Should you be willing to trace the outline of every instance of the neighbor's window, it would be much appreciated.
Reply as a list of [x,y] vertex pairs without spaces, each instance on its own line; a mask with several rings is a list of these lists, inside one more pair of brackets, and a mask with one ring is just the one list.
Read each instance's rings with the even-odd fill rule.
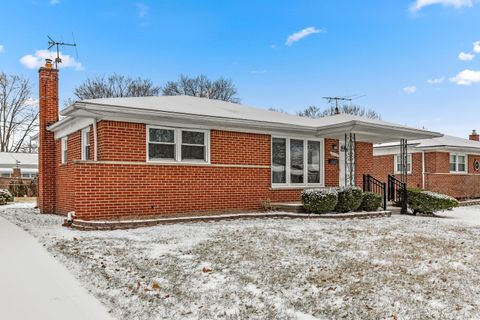
[[[399,155],[395,155],[395,165],[394,163],[395,169],[395,173],[398,174],[402,172],[401,156]],[[407,157],[407,173],[410,174],[412,173],[412,154],[408,154]]]
[[452,154],[451,152],[450,157],[450,172],[466,172],[466,155],[460,154]]
[[90,158],[90,129],[89,127],[81,131],[81,137],[82,155],[81,153],[82,160],[89,160]]
[[197,162],[208,162],[208,135],[207,131],[168,128],[148,127],[148,160],[153,161],[174,161]]
[[321,185],[322,181],[321,176],[322,172],[321,168],[322,160],[322,143],[318,140],[272,137],[272,184],[280,186],[297,185]]
[[67,137],[63,137],[61,140],[61,163],[67,163],[68,157],[67,159],[68,149]]

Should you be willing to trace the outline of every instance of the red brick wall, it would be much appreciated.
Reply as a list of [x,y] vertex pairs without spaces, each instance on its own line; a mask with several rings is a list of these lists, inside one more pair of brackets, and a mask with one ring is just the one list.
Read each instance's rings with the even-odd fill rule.
[[[394,155],[383,155],[373,157],[373,166],[372,171],[374,177],[386,183],[388,175],[394,174]],[[412,153],[412,173],[408,174],[407,181],[408,187],[421,188],[422,186],[422,153]]]
[[[339,141],[334,139],[325,139],[324,141],[325,155],[324,159],[325,163],[324,166],[325,170],[324,175],[325,173],[325,186],[330,187],[339,186],[339,169],[338,156],[331,155],[333,154],[339,155]],[[329,163],[329,160],[334,160],[333,163]]]
[[[468,155],[467,160],[468,173],[450,173],[449,163],[450,161],[448,152],[425,152],[425,189],[446,194],[458,198],[473,198],[480,197],[480,171],[474,172],[473,163],[475,159],[480,160],[480,155]],[[383,156],[375,156],[373,172],[375,177],[383,181],[387,175],[393,173],[394,160],[393,155],[385,155]],[[408,186],[422,188],[422,153],[412,153],[413,171],[408,177]]]
[[61,163],[61,139],[56,139],[56,160],[57,168],[56,191],[56,211],[59,213],[65,213],[75,210],[75,184],[76,182],[74,172],[74,161],[81,159],[81,137],[80,130],[67,137],[67,163]]
[[[75,161],[81,158],[80,131],[68,137],[68,164],[60,164],[60,139],[57,143],[57,161],[58,167],[57,192],[58,212],[65,213],[74,209],[78,217],[84,219],[109,219],[121,217],[148,216],[172,213],[215,212],[250,210],[259,210],[263,201],[299,201],[301,188],[271,189],[271,135],[210,130],[210,147],[211,165],[160,164],[146,162],[146,126],[141,124],[107,121],[100,121],[98,125],[98,162],[88,161]],[[339,163],[329,163],[328,159],[337,159],[339,140],[325,139],[325,186],[337,186],[339,178]],[[372,144],[359,142],[357,146],[357,182],[361,185],[361,175],[372,169]],[[91,154],[93,159],[93,127],[91,137]]]
[[212,212],[235,210],[260,210],[262,200],[281,201],[293,201],[299,199],[299,190],[270,190],[270,168],[250,168],[210,166],[138,164],[108,164],[83,162],[75,164],[75,175],[77,179],[75,194],[82,200],[76,202],[76,216],[83,219],[109,219],[121,216],[148,216],[171,213]]
[[210,133],[211,164],[231,164],[254,165],[264,165],[269,166],[271,161],[271,142],[270,135],[248,133],[244,133],[227,131],[211,130]]
[[97,125],[98,153],[98,161],[137,161],[146,162],[146,125],[144,124],[112,121],[100,121]]
[[53,213],[56,211],[55,204],[56,168],[55,161],[55,142],[53,132],[48,131],[47,127],[58,121],[58,69],[46,68],[41,67],[39,71],[39,162],[38,191],[39,189],[38,205],[41,213]]
[[362,188],[363,184],[363,174],[371,174],[373,171],[373,144],[369,143],[361,142],[357,142],[355,148],[355,158],[356,168],[355,172],[356,178],[356,185]]

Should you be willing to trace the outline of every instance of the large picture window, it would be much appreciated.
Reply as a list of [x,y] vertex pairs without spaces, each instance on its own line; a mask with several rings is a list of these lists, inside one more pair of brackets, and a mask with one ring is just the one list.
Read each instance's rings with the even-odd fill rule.
[[171,128],[165,128],[149,126],[147,133],[147,157],[148,161],[161,161],[184,162],[209,162],[208,147],[209,138],[208,131]]
[[450,156],[450,172],[457,172],[462,173],[466,172],[466,155],[462,154],[455,154],[451,153]]
[[322,177],[323,145],[321,140],[316,140],[292,138],[272,137],[272,185],[277,186],[303,186],[310,185],[321,186],[323,183]]

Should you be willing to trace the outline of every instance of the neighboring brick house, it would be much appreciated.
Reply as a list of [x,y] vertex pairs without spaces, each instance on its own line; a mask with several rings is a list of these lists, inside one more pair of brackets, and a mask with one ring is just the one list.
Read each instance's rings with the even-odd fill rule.
[[[479,135],[474,130],[468,139],[450,136],[445,136],[431,139],[413,140],[408,142],[408,178],[407,182],[409,187],[421,188],[447,194],[460,199],[480,197],[480,148]],[[387,143],[374,146],[374,165],[373,176],[383,181],[388,174],[399,174],[400,170],[398,143]]]
[[[362,174],[373,172],[373,143],[391,142],[402,138],[426,138],[439,136],[439,134],[389,123],[342,114],[320,119],[311,119],[215,100],[185,96],[99,99],[76,102],[62,111],[63,118],[59,121],[58,110],[58,72],[48,60],[46,66],[40,69],[39,206],[42,213],[62,213],[75,210],[77,218],[88,220],[110,219],[182,213],[259,210],[263,201],[287,202],[300,200],[300,191],[308,187],[338,186],[347,183],[362,184]],[[355,135],[355,153],[347,159],[344,145],[346,136],[351,142],[350,134]]]

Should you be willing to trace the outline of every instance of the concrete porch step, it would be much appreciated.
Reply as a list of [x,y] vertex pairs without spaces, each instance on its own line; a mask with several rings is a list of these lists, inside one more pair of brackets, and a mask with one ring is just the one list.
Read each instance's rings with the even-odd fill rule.
[[306,212],[303,207],[302,203],[300,202],[290,202],[286,203],[280,202],[273,202],[271,203],[270,204],[270,208],[271,210],[287,212],[302,213]]

